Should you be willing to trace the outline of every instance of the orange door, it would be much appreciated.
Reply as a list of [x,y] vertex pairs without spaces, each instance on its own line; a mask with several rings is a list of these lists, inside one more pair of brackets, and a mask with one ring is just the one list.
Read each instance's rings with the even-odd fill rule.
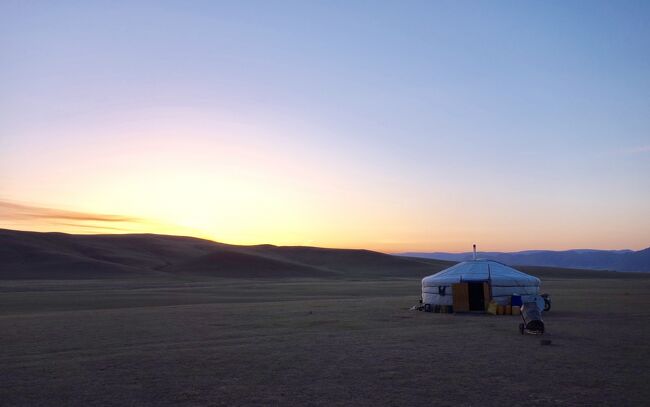
[[454,312],[469,312],[470,308],[469,303],[469,291],[467,283],[458,283],[452,285],[453,302],[453,306]]

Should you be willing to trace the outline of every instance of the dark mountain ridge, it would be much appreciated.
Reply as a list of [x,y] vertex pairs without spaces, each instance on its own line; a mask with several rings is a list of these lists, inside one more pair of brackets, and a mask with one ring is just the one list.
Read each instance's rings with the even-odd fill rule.
[[[588,269],[603,270],[650,272],[650,247],[639,251],[625,250],[606,250],[580,249],[561,251],[539,250],[532,250],[517,252],[478,252],[476,257],[490,259],[513,265],[521,265]],[[463,261],[470,260],[473,256],[472,252],[457,253],[431,252],[433,253],[414,252],[399,254],[403,256],[452,261]]]

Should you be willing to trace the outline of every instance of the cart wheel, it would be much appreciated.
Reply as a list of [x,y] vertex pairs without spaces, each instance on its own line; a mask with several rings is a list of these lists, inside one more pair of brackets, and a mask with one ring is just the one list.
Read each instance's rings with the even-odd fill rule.
[[544,311],[546,312],[550,311],[551,307],[551,301],[546,298],[544,298]]
[[524,325],[525,324],[521,323],[519,325],[519,330],[521,335],[525,334],[524,333]]

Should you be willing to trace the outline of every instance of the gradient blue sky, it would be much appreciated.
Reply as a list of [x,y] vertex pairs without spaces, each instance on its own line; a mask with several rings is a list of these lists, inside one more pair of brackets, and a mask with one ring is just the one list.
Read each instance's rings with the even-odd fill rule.
[[[593,248],[643,248],[650,245],[650,2],[611,1],[501,2],[462,1],[356,2],[269,1],[47,2],[3,1],[0,6],[0,199],[10,203],[88,213],[117,214],[150,221],[118,225],[118,230],[190,234],[233,243],[307,244],[340,247],[364,247],[387,251],[418,250],[468,250],[475,241],[485,250]],[[35,216],[25,220],[7,208],[0,218],[0,226],[32,230],[111,231],[107,224],[58,222]]]

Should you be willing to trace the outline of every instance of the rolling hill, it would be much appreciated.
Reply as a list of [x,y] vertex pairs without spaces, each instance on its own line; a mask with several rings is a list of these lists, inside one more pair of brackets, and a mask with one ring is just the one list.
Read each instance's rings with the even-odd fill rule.
[[85,279],[187,276],[241,278],[270,278],[287,277],[328,278],[422,277],[436,272],[453,264],[445,261],[398,257],[366,250],[332,249],[299,246],[287,247],[268,245],[245,246],[231,245],[196,238],[153,234],[99,235],[75,235],[71,234],[30,232],[0,229],[0,279]]

